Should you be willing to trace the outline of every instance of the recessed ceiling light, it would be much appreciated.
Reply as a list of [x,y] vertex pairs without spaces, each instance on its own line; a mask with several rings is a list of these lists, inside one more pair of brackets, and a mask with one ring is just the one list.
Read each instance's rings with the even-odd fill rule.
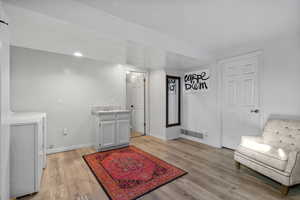
[[78,52],[74,52],[73,55],[76,57],[82,57],[83,55],[81,52],[77,51]]

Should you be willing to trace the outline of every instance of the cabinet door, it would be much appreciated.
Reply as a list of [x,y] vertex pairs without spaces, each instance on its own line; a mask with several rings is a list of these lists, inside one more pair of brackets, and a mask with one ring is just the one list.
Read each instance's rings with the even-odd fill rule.
[[43,158],[43,168],[46,168],[47,166],[47,119],[44,115],[43,120],[43,155],[44,153]]
[[44,159],[43,157],[44,153],[44,149],[43,145],[44,141],[43,132],[43,126],[42,122],[44,121],[40,120],[36,125],[36,134],[35,134],[37,138],[36,137],[37,143],[36,145],[37,151],[36,153],[38,154],[37,157],[37,177],[36,187],[36,191],[38,191],[40,190],[40,186],[41,182],[43,169],[44,163]]
[[130,121],[126,119],[127,120],[117,120],[117,142],[118,144],[122,144],[129,143],[130,127]]
[[116,126],[115,120],[111,121],[101,121],[100,124],[100,142],[101,148],[103,148],[115,145],[116,137],[116,132],[115,128]]
[[12,198],[22,196],[36,192],[36,169],[37,171],[36,164],[37,164],[36,159],[37,150],[35,146],[36,146],[36,124],[22,124],[20,125],[12,125],[10,133],[11,138],[10,155],[10,192]]

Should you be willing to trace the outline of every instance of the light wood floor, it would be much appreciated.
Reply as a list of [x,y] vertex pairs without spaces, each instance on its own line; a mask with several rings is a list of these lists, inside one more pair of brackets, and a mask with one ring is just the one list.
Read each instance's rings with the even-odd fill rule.
[[134,131],[135,132],[131,132],[131,138],[143,136],[144,134],[140,132]]
[[[218,149],[183,139],[179,139],[166,142],[149,136],[132,138],[132,144],[160,158],[189,172],[190,173],[140,198],[144,200],[279,200],[283,199],[292,200],[300,200],[300,186],[293,187],[287,197],[282,197],[278,189],[279,185],[271,180],[243,167],[240,171],[235,169],[233,158],[233,151],[225,149]],[[82,149],[50,155],[48,158],[48,166],[44,174],[42,185],[41,192],[34,196],[24,198],[22,199],[43,200],[107,200],[107,197],[83,160],[82,155],[94,152],[91,148]]]

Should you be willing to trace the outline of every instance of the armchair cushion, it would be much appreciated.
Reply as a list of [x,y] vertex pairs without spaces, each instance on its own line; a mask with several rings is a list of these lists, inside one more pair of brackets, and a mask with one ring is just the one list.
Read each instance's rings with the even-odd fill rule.
[[264,129],[263,136],[265,142],[274,144],[277,146],[284,146],[290,148],[299,148],[300,146],[300,122],[296,120],[278,120],[272,119],[274,120],[268,120]]
[[264,141],[262,137],[243,136],[241,142],[240,146],[238,147],[237,151],[244,155],[261,162],[272,167],[282,171],[285,171],[288,162],[289,154],[289,150],[284,149],[271,144],[268,144],[264,143]]

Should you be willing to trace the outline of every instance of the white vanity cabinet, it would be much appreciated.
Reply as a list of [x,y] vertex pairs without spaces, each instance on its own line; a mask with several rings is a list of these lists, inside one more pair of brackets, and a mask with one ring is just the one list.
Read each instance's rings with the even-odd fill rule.
[[130,131],[130,111],[100,111],[96,113],[95,112],[96,120],[96,142],[95,146],[99,151],[103,151],[116,148],[124,147],[129,145]]
[[10,134],[11,138],[10,153],[11,153],[10,160],[10,192],[11,198],[18,197],[34,193],[39,191],[43,172],[43,170],[46,166],[46,120],[46,113],[13,113],[11,116],[9,121],[11,129]]

